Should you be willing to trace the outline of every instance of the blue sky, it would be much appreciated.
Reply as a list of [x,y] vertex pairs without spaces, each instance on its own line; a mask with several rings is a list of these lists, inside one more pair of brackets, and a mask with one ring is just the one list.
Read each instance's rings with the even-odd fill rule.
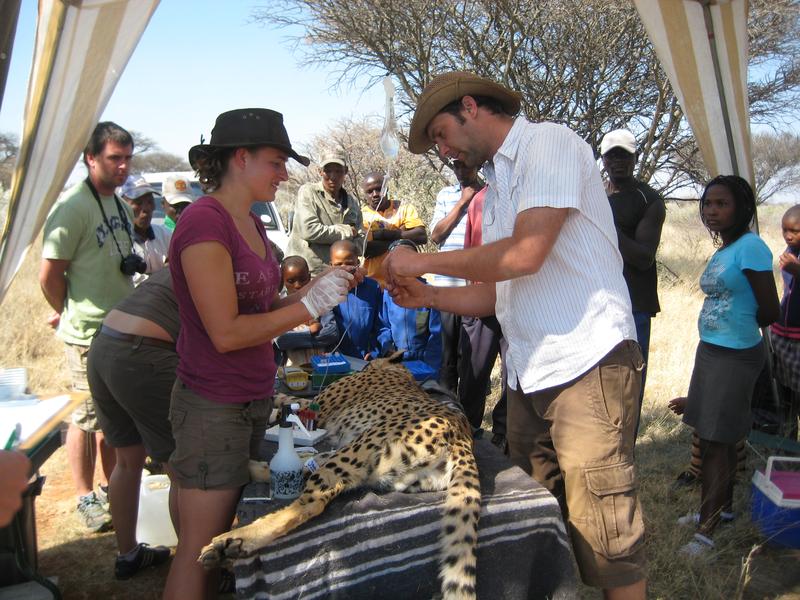
[[[368,89],[343,87],[337,91],[330,88],[338,82],[325,69],[301,68],[298,63],[302,55],[286,39],[290,32],[268,28],[249,22],[251,8],[264,0],[162,0],[143,35],[117,85],[102,117],[139,132],[156,141],[163,150],[184,156],[189,147],[197,143],[202,133],[208,138],[216,116],[225,110],[244,107],[268,107],[282,112],[293,145],[301,146],[340,118],[383,115],[384,93],[380,83]],[[20,134],[34,39],[37,4],[34,0],[23,0],[9,74],[0,115],[0,131]]]

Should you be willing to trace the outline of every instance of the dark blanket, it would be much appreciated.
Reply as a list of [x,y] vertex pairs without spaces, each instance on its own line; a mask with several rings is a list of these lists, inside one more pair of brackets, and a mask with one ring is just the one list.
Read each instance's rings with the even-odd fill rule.
[[[437,556],[443,493],[379,494],[362,490],[343,495],[330,504],[323,514],[265,548],[256,556],[234,562],[238,598],[303,599],[323,598],[352,599],[429,599],[439,595]],[[482,498],[477,551],[477,594],[479,599],[574,598],[576,594],[573,558],[557,502],[547,491],[514,466],[490,443],[480,440],[474,446],[480,475]],[[239,506],[239,523],[246,524],[287,504],[275,500],[260,505],[243,501]],[[249,484],[242,498],[263,495],[265,484]]]

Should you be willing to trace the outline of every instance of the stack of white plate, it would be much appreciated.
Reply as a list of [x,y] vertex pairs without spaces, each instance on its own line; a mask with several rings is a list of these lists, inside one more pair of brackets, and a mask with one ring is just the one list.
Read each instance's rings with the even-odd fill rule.
[[27,386],[27,372],[25,368],[9,368],[5,369],[0,369],[0,401],[14,401],[28,398],[25,393]]

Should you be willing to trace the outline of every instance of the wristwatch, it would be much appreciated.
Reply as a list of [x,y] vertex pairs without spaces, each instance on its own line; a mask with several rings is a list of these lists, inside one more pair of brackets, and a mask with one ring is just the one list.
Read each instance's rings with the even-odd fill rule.
[[417,244],[410,240],[401,238],[396,240],[389,244],[387,252],[390,252],[394,249],[402,246],[410,248],[417,252],[419,251]]

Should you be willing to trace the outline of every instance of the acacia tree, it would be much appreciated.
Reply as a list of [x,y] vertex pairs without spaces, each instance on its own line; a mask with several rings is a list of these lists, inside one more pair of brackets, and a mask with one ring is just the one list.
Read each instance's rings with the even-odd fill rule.
[[[269,6],[253,10],[253,21],[280,26],[300,26],[306,64],[324,64],[329,71],[340,74],[340,84],[352,83],[364,75],[372,85],[389,72],[400,86],[401,114],[411,112],[422,89],[436,74],[447,70],[466,69],[499,81],[523,93],[525,114],[532,119],[560,122],[575,130],[596,150],[604,133],[618,127],[629,127],[641,142],[642,153],[637,176],[648,181],[657,171],[670,173],[658,183],[666,194],[696,173],[697,151],[679,105],[631,2],[624,0],[294,0],[278,0]],[[788,118],[798,98],[798,13],[796,0],[750,0],[751,65],[757,67],[758,78],[750,82],[751,117],[755,122]]]
[[0,188],[8,190],[10,186],[17,154],[19,150],[17,138],[14,134],[4,132],[0,132]]
[[[756,186],[756,196],[760,202],[765,202],[779,193],[794,189],[800,193],[800,136],[786,132],[777,134],[761,133],[753,135],[753,151]],[[794,202],[800,202],[799,195]]]
[[134,155],[131,164],[132,172],[137,173],[183,171],[188,171],[190,167],[186,158],[161,150],[156,141],[135,130],[130,131],[134,144]]
[[414,204],[425,223],[430,220],[430,208],[439,190],[450,181],[451,172],[443,167],[441,162],[432,162],[428,158],[412,154],[402,146],[396,160],[390,166],[380,150],[379,143],[381,132],[380,119],[359,119],[342,119],[323,132],[315,136],[302,151],[314,161],[308,168],[299,168],[293,165],[288,182],[281,186],[276,202],[283,217],[288,216],[298,189],[303,183],[319,181],[319,161],[322,155],[330,151],[341,152],[344,156],[349,169],[343,186],[363,203],[366,199],[360,186],[364,176],[373,171],[386,172],[389,168],[391,175],[389,189],[390,197]]

